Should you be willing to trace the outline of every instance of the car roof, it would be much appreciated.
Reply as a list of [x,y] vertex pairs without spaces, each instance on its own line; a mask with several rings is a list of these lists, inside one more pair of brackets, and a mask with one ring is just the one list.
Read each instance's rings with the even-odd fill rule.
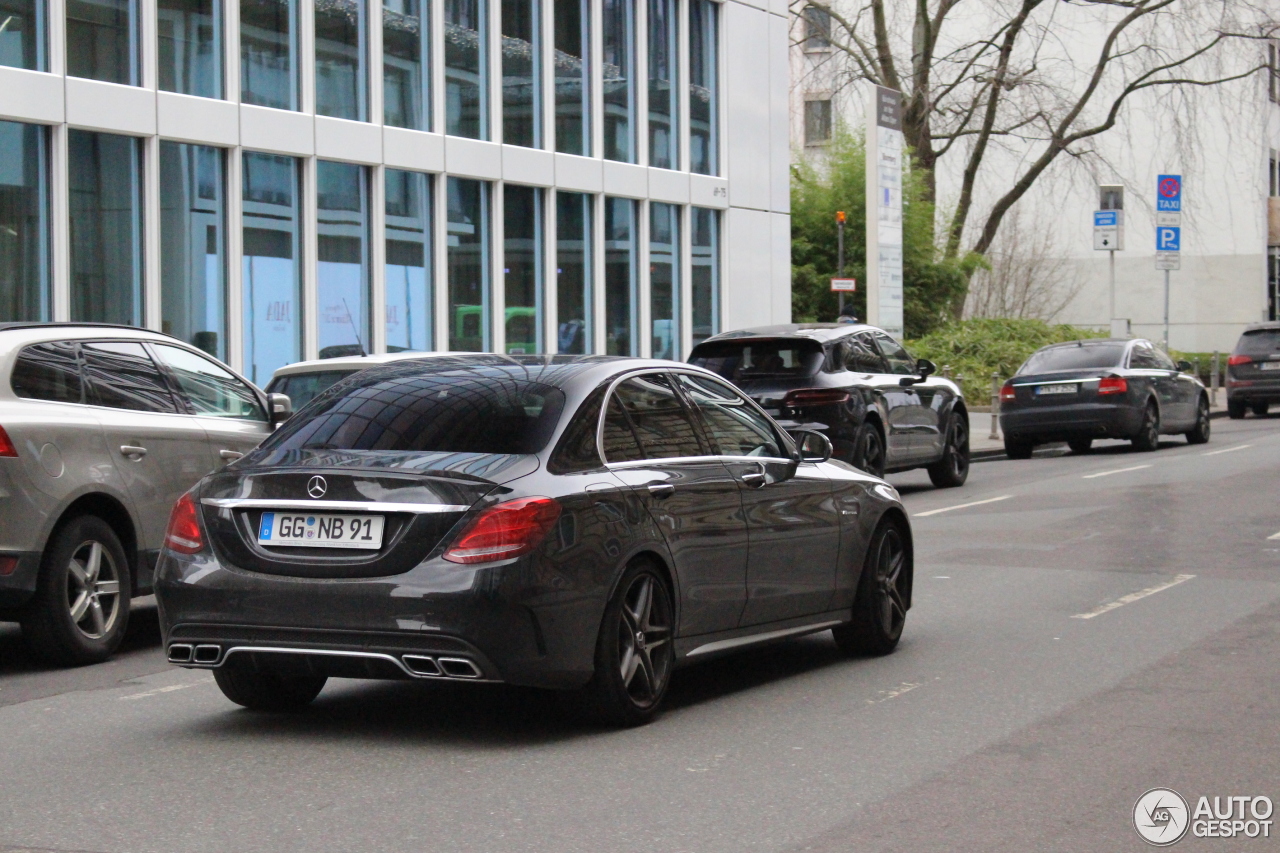
[[806,339],[824,343],[844,337],[855,332],[868,331],[884,332],[880,328],[865,324],[815,323],[795,323],[753,327],[721,333],[706,339],[702,343],[727,341],[752,338],[793,338]]
[[1260,331],[1271,331],[1280,330],[1280,321],[1268,321],[1251,324],[1247,326],[1242,334],[1247,334]]
[[32,337],[38,337],[47,331],[64,332],[70,330],[81,330],[86,336],[114,332],[127,332],[145,339],[155,339],[182,342],[179,338],[164,333],[132,325],[89,322],[0,322],[0,333],[26,331],[38,333]]
[[347,356],[301,361],[280,367],[272,374],[272,379],[289,375],[326,372],[337,370],[360,370],[380,364],[407,359],[422,359],[443,356],[467,355],[467,353],[406,351],[393,353]]
[[1089,338],[1060,342],[1046,345],[1039,349],[1044,350],[1056,348],[1072,346],[1090,346],[1106,344],[1115,345],[1126,345],[1137,342],[1150,343],[1146,339],[1136,338]]

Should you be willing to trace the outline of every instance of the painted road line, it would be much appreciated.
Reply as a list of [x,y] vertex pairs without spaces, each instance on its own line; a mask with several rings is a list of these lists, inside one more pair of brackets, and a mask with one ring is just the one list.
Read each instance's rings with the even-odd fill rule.
[[1090,479],[1139,470],[1152,467],[1153,466],[1149,464],[1135,466],[1094,473],[1087,475],[1083,475],[1082,479]]
[[157,688],[144,692],[118,697],[121,701],[130,701],[153,697],[154,696],[199,686],[215,681],[212,677],[206,677],[194,682],[175,684]]
[[1102,605],[1087,613],[1074,615],[1070,618],[1083,619],[1090,619],[1170,588],[1193,579],[1196,575],[1180,574],[1170,581],[1126,595],[1120,598]]
[[1005,500],[1014,496],[1012,495],[1005,495],[998,497],[961,504],[914,514],[914,517],[918,518],[930,516],[955,510],[987,504]]
[[1268,540],[1280,540],[1280,532],[1276,532],[1278,533],[1272,535],[1268,537]]
[[1237,445],[1223,449],[1213,451],[1201,454],[1203,456],[1209,456],[1232,452],[1254,446],[1251,444],[1246,444]]

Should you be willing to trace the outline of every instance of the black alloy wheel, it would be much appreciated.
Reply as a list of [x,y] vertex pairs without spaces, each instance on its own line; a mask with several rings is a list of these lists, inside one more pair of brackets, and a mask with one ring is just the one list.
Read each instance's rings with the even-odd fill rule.
[[1160,421],[1158,411],[1155,402],[1149,402],[1146,407],[1138,433],[1131,439],[1134,449],[1141,452],[1148,452],[1158,450],[1159,440],[1159,427]]
[[904,629],[913,571],[905,538],[896,520],[881,521],[873,536],[858,586],[851,621],[833,629],[832,633],[841,650],[851,656],[879,656],[889,654],[896,648]]
[[674,663],[674,611],[670,589],[660,570],[648,561],[640,561],[629,567],[605,611],[596,652],[596,672],[588,689],[589,699],[599,717],[613,725],[632,726],[647,723],[656,716],[668,688]]
[[1078,454],[1088,453],[1091,449],[1093,438],[1077,438],[1068,440],[1068,445],[1071,451]]
[[967,421],[959,412],[951,416],[941,459],[927,467],[928,474],[935,487],[942,488],[962,486],[967,479],[970,467],[969,434]]
[[1201,444],[1208,443],[1210,439],[1211,427],[1210,410],[1208,400],[1201,396],[1197,410],[1197,420],[1194,428],[1185,434],[1189,444]]
[[1269,409],[1269,404],[1264,402],[1260,403],[1254,403],[1251,405],[1251,409],[1254,415],[1259,417],[1263,417],[1267,416]]
[[885,443],[881,433],[874,423],[867,422],[859,430],[853,465],[867,473],[877,477],[883,477],[886,463]]
[[1012,438],[1006,434],[1004,440],[1004,444],[1006,455],[1009,459],[1015,459],[1019,460],[1031,458],[1034,448],[1034,443],[1023,439]]
[[313,701],[323,689],[327,680],[326,676],[286,676],[272,671],[257,671],[237,667],[233,664],[226,664],[213,671],[215,681],[226,698],[250,710],[266,712],[284,712],[298,710]]
[[1243,419],[1246,415],[1247,408],[1245,403],[1241,401],[1228,400],[1227,408],[1229,418],[1235,420]]

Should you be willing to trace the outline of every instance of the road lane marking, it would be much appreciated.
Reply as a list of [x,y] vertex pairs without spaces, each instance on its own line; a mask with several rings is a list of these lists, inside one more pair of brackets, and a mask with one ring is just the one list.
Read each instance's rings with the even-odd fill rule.
[[1268,540],[1280,540],[1280,532],[1276,532],[1278,533],[1272,535],[1268,537]]
[[1102,605],[1087,613],[1074,615],[1070,618],[1083,619],[1091,619],[1108,612],[1193,579],[1196,575],[1186,574],[1176,575],[1173,580],[1126,595],[1120,598]]
[[920,687],[923,683],[909,683],[903,682],[899,687],[889,690],[878,691],[879,698],[869,699],[865,700],[867,704],[877,704],[897,698],[902,695]]
[[1094,473],[1087,475],[1083,475],[1082,479],[1090,479],[1139,470],[1152,467],[1152,464],[1146,464]]
[[1203,456],[1209,456],[1232,452],[1254,446],[1251,444],[1246,444],[1237,445],[1223,449],[1213,451],[1201,454]]
[[1013,495],[1006,495],[962,504],[913,514],[917,518],[930,516],[950,511],[997,502],[1013,497]]
[[140,693],[119,697],[120,700],[125,701],[142,699],[166,693],[203,685],[213,681],[213,677],[208,677],[195,682],[171,685],[166,686]]

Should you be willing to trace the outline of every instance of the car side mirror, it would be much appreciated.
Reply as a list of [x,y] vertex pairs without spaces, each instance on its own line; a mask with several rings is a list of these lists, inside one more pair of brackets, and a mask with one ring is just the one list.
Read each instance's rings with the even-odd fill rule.
[[279,393],[272,393],[268,395],[271,412],[270,413],[271,424],[274,428],[290,418],[293,412],[291,399],[288,395]]
[[916,367],[917,376],[904,377],[898,381],[901,386],[910,386],[925,381],[931,375],[937,372],[937,367],[933,362],[927,359],[922,358],[917,360]]
[[1193,368],[1192,363],[1186,360],[1179,360],[1176,364],[1177,369],[1181,372],[1190,372]]
[[796,441],[801,462],[809,463],[820,463],[828,461],[833,453],[833,447],[829,438],[822,433],[814,430],[795,430],[791,434]]

